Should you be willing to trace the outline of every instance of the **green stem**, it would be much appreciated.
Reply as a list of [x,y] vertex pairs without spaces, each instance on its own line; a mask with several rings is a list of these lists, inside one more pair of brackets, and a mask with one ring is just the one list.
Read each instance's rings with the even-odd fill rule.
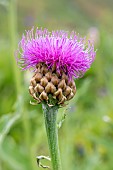
[[56,106],[53,106],[51,107],[44,103],[43,104],[42,103],[43,109],[45,121],[46,130],[47,134],[49,147],[51,158],[53,170],[62,170],[61,166],[60,155],[58,141],[58,137],[57,122],[57,116],[58,108],[57,104]]
[[22,93],[21,90],[22,90],[21,87],[21,75],[19,69],[17,67],[16,58],[15,60],[14,54],[15,50],[17,47],[17,0],[10,0],[9,5],[9,16],[8,14],[9,20],[9,32],[11,47],[11,57],[13,58],[11,58],[13,70],[14,78],[15,83],[14,81],[14,83],[16,90],[16,94],[17,96]]

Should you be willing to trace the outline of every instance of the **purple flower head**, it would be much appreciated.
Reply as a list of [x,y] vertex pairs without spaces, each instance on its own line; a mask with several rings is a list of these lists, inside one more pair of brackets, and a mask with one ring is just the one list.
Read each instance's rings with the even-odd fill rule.
[[34,34],[34,29],[31,29],[31,31],[27,31],[25,36],[24,34],[19,44],[19,47],[16,54],[21,54],[17,58],[17,60],[19,64],[22,68],[23,70],[31,68],[36,68],[37,63],[45,63],[48,67],[48,69],[51,69],[53,65],[56,65],[56,69],[60,74],[63,70],[63,72],[68,75],[71,80],[73,78],[71,77],[78,78],[82,76],[83,76],[85,72],[89,69],[91,65],[94,60],[96,52],[94,51],[94,47],[92,43],[84,38],[79,37],[74,31],[70,35],[69,33],[62,30],[58,31],[54,31],[50,32],[46,29],[42,30],[37,28],[35,33]]

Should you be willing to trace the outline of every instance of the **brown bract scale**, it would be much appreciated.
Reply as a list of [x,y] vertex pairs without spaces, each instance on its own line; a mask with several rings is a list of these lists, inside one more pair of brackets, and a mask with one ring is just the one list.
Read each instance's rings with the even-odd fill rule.
[[36,65],[36,71],[32,78],[30,82],[29,91],[30,95],[36,100],[40,103],[43,101],[47,101],[48,105],[49,99],[49,95],[52,94],[50,95],[54,98],[52,99],[56,99],[58,105],[64,105],[65,102],[73,98],[76,92],[76,88],[74,80],[70,80],[69,82],[68,76],[64,73],[63,72],[61,76],[56,70],[56,68],[55,66],[50,70],[49,71],[47,67],[44,63],[40,63]]

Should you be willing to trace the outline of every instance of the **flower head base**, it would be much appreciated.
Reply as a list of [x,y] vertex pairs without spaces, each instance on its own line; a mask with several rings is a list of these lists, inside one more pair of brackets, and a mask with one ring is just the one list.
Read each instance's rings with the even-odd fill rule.
[[26,32],[26,36],[23,35],[22,39],[19,44],[19,48],[17,51],[17,57],[19,53],[20,54],[20,58],[16,57],[19,64],[22,68],[23,70],[31,68],[34,68],[35,73],[34,74],[31,80],[29,88],[29,91],[31,95],[34,99],[38,101],[38,103],[45,101],[50,105],[51,103],[51,95],[53,100],[54,99],[56,104],[60,105],[64,105],[64,103],[74,97],[76,90],[75,82],[74,82],[73,78],[79,78],[84,75],[84,74],[90,67],[95,57],[95,53],[93,44],[91,44],[89,40],[87,44],[85,38],[81,38],[78,36],[73,32],[69,35],[67,32],[63,31],[53,31],[50,33],[47,29],[41,30],[43,29],[36,29],[35,35],[34,32],[34,28],[30,31]]
[[44,63],[47,65],[48,69],[50,69],[55,65],[56,65],[56,69],[61,75],[63,71],[69,78],[70,79],[74,78],[78,78],[84,75],[84,74],[90,67],[95,57],[95,53],[93,44],[90,43],[90,41],[86,42],[85,38],[80,38],[82,37],[77,36],[75,32],[72,32],[69,36],[68,32],[62,31],[54,31],[50,32],[46,29],[42,30],[37,28],[35,33],[34,34],[34,29],[25,33],[27,34],[23,36],[19,44],[19,47],[17,51],[17,56],[20,54],[20,59],[18,56],[17,60],[19,64],[22,68],[23,70],[31,68],[36,68],[37,63]]
[[64,73],[63,72],[61,76],[56,70],[56,68],[54,65],[51,70],[48,70],[46,65],[44,63],[40,63],[36,65],[37,69],[35,73],[30,82],[29,91],[32,97],[40,103],[44,101],[46,101],[49,105],[52,104],[51,101],[51,96],[52,98],[52,102],[54,99],[54,104],[63,105],[64,105],[64,103],[74,97],[74,96],[76,92],[76,88],[74,80],[72,80],[68,81],[68,76]]

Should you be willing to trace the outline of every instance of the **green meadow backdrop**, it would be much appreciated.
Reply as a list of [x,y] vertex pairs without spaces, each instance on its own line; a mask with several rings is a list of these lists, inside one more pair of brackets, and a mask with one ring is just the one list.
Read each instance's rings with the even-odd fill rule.
[[[62,29],[70,31],[74,31],[93,40],[95,44],[95,50],[97,49],[96,59],[91,68],[82,79],[76,80],[77,92],[73,100],[65,107],[59,110],[58,121],[62,118],[63,114],[67,115],[65,120],[62,126],[59,130],[59,139],[63,169],[64,170],[113,170],[113,0],[56,0],[58,1],[50,0],[0,0],[0,170],[36,170],[40,169],[37,165],[36,160],[36,156],[43,155],[48,156],[49,154],[47,140],[45,131],[43,115],[41,105],[34,106],[30,104],[30,100],[33,101],[28,92],[29,81],[32,76],[32,72],[28,71],[22,72],[17,66],[14,55],[16,48],[17,50],[18,43],[23,33],[34,26],[34,28],[39,27],[47,28],[51,31],[52,30]],[[44,160],[42,164],[49,165],[50,163]]]

